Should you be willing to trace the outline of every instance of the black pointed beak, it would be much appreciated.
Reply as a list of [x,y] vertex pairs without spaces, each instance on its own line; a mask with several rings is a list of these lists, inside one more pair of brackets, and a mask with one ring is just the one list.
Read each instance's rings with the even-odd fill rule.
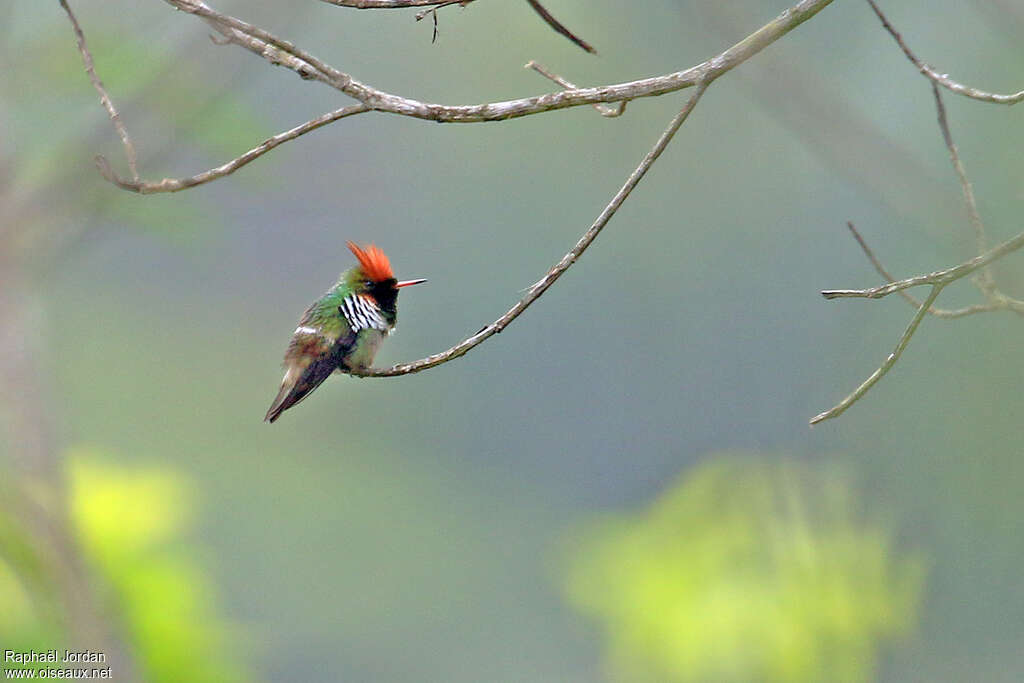
[[402,281],[396,283],[395,288],[400,288],[419,284],[423,283],[427,281],[426,279],[415,279],[413,280]]

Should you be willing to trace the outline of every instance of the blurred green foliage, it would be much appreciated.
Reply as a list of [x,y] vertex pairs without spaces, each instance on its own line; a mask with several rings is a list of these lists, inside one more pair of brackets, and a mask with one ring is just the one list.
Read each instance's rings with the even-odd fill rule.
[[188,526],[194,503],[188,494],[189,487],[178,474],[165,467],[127,469],[103,463],[88,453],[71,457],[72,513],[89,557],[114,590],[142,668],[151,682],[210,681],[224,682],[247,679],[237,663],[230,658],[231,631],[215,611],[213,590],[189,547],[181,538]]
[[[0,641],[5,649],[43,651],[53,647],[59,632],[58,623],[59,609],[56,603],[56,592],[50,580],[50,572],[34,543],[32,537],[14,521],[7,509],[0,516],[0,624]],[[4,486],[4,501],[12,501],[8,487]]]
[[567,590],[572,601],[582,610],[602,620],[608,635],[613,673],[622,681],[677,680],[863,681],[873,678],[877,650],[882,641],[908,633],[915,621],[924,572],[920,558],[896,556],[890,532],[859,520],[854,490],[840,473],[791,461],[771,461],[729,456],[715,459],[686,474],[643,512],[612,517],[590,525],[573,544]]
[[[82,451],[69,454],[71,510],[74,526],[92,569],[109,591],[122,622],[121,629],[130,645],[145,680],[155,683],[251,680],[232,653],[238,636],[217,612],[215,594],[196,557],[196,549],[185,540],[194,507],[189,482],[167,467],[128,468],[104,463],[99,453]],[[57,591],[45,580],[49,574],[34,541],[5,515],[0,518],[0,605],[0,638],[6,648],[21,650],[48,650],[66,641],[61,612],[54,602]]]

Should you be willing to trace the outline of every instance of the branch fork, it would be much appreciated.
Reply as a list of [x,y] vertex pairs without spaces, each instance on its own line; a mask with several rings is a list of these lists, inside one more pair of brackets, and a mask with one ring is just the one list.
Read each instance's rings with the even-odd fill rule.
[[[867,1],[884,27],[893,37],[905,55],[931,83],[937,114],[937,121],[955,173],[960,184],[969,224],[974,232],[977,256],[951,268],[896,281],[884,267],[851,222],[847,223],[848,228],[871,263],[888,284],[865,289],[825,290],[820,293],[827,299],[846,298],[881,298],[897,292],[917,310],[893,350],[876,370],[852,392],[830,409],[809,419],[812,425],[837,417],[865,395],[896,364],[926,314],[941,318],[957,318],[978,313],[1007,310],[1024,316],[1024,302],[1009,296],[999,290],[989,264],[1024,246],[1024,232],[992,249],[988,249],[985,227],[978,211],[973,189],[965,171],[949,127],[945,108],[939,87],[981,101],[1006,104],[1014,104],[1024,99],[1024,91],[1011,95],[999,95],[978,90],[953,81],[944,74],[940,74],[917,58],[888,20],[874,0]],[[946,286],[969,275],[986,302],[958,309],[937,309],[933,304]],[[919,301],[905,291],[910,288],[928,285],[932,288],[923,301]]]

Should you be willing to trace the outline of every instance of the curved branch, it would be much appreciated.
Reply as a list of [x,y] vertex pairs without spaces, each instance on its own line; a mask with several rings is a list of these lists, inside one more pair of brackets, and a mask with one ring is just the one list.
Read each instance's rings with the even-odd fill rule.
[[181,11],[203,17],[215,29],[231,41],[244,47],[274,64],[285,66],[306,79],[319,80],[367,105],[370,109],[437,122],[466,123],[503,120],[576,106],[623,101],[666,94],[704,82],[709,83],[753,56],[831,4],[832,0],[802,0],[738,43],[705,62],[685,70],[655,77],[597,87],[569,90],[513,100],[470,105],[448,105],[429,103],[392,94],[367,85],[323,62],[311,54],[265,31],[233,17],[217,12],[200,0],[164,0]]
[[104,156],[97,156],[95,160],[100,172],[106,179],[124,189],[142,194],[148,194],[176,192],[209,182],[230,174],[284,143],[340,119],[370,111],[366,105],[356,104],[330,112],[268,139],[256,147],[224,164],[189,177],[180,179],[168,178],[158,181],[127,180],[118,176]]
[[884,28],[890,33],[906,56],[918,69],[925,76],[935,83],[939,84],[953,92],[973,99],[995,103],[1012,105],[1024,100],[1024,91],[1007,95],[983,91],[960,83],[949,78],[948,75],[939,73],[933,68],[919,59],[910,49],[901,36],[890,23],[884,14],[873,0],[866,0],[882,23]]
[[575,246],[538,281],[528,288],[526,295],[502,316],[473,335],[445,351],[413,362],[399,364],[387,369],[371,369],[361,372],[348,373],[364,377],[388,377],[404,375],[422,371],[461,357],[490,337],[499,333],[521,314],[549,288],[587,249],[665,149],[698,102],[709,84],[701,82],[684,106],[676,115],[651,149],[590,227],[579,240]]

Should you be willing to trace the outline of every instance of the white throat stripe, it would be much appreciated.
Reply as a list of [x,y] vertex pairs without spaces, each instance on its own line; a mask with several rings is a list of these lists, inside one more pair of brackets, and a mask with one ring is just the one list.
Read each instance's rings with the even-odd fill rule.
[[341,311],[355,332],[365,329],[376,329],[386,333],[389,327],[378,308],[365,298],[358,295],[351,295],[342,300]]

